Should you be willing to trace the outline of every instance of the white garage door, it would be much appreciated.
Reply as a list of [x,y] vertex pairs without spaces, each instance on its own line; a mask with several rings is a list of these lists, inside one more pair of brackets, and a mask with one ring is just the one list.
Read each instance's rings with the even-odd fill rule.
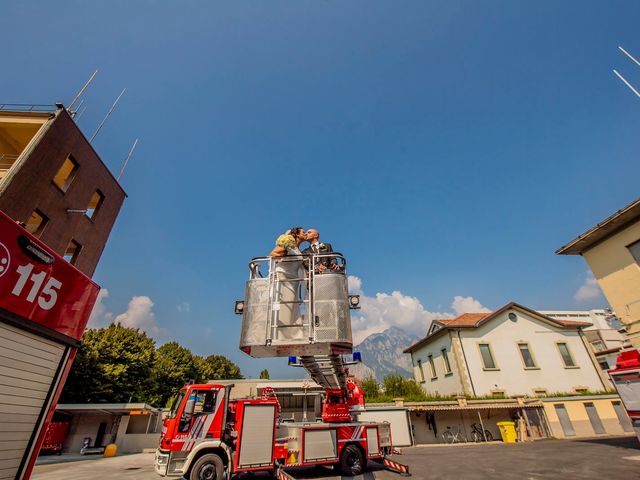
[[50,401],[47,396],[59,366],[65,354],[65,346],[14,327],[0,322],[0,479],[14,479],[34,431],[38,426],[39,418],[43,408]]

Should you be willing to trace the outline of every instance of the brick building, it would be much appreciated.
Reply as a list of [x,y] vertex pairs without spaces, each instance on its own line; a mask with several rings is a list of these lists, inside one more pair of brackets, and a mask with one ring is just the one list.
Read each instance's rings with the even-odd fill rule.
[[0,106],[0,209],[18,222],[25,224],[26,228],[88,276],[93,274],[120,209],[124,201],[126,194],[85,137],[65,108],[59,105],[38,112],[31,106]]

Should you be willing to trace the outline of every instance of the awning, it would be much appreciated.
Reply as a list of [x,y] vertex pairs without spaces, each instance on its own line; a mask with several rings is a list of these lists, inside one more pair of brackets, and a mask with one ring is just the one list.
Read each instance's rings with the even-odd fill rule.
[[78,414],[82,413],[87,414],[134,415],[146,415],[160,412],[161,410],[144,403],[93,403],[91,404],[58,404],[56,407],[56,412],[70,414]]
[[535,403],[528,403],[524,404],[514,403],[480,404],[463,406],[457,405],[432,405],[406,406],[411,411],[416,411],[420,412],[425,411],[464,411],[485,410],[508,409],[539,408],[543,408],[542,402],[537,402]]

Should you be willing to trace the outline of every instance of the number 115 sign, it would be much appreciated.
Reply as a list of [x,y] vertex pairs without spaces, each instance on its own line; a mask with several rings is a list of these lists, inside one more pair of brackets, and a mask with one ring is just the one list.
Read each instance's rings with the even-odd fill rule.
[[80,340],[100,288],[86,276],[17,224],[4,213],[0,211],[0,316],[16,316],[34,322],[73,339]]

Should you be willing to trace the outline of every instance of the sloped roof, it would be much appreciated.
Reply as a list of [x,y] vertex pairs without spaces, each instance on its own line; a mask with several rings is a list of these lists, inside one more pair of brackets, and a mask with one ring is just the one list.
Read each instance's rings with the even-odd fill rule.
[[486,312],[482,313],[465,313],[453,319],[449,319],[437,320],[436,321],[444,326],[453,327],[460,327],[477,326],[479,322],[488,316],[492,314],[492,312]]
[[594,246],[601,241],[618,232],[630,224],[640,220],[640,198],[638,198],[593,227],[570,242],[556,250],[556,254],[566,255],[581,254]]
[[523,306],[514,302],[511,302],[492,312],[465,313],[453,319],[439,319],[432,322],[440,327],[436,329],[431,328],[427,336],[404,350],[403,353],[409,353],[429,343],[432,338],[445,331],[461,328],[477,328],[508,310],[513,309],[522,311],[556,327],[569,329],[573,329],[593,325],[589,322],[566,320],[559,320],[549,317],[529,308]]

